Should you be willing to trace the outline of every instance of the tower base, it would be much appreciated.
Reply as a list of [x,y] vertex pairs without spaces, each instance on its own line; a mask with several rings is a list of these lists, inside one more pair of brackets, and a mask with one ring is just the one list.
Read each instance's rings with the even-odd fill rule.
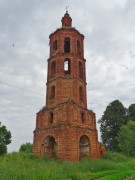
[[[46,156],[50,158],[56,158],[62,160],[77,161],[84,157],[94,158],[98,158],[102,156],[105,152],[105,148],[98,142],[98,138],[97,133],[95,122],[95,116],[93,112],[85,109],[83,109],[83,113],[85,113],[85,120],[84,122],[80,121],[82,120],[82,109],[81,109],[74,103],[68,102],[55,108],[54,107],[53,112],[55,112],[55,115],[53,121],[52,120],[50,124],[50,115],[52,111],[51,109],[46,109],[44,112],[40,111],[37,115],[37,126],[34,132],[34,140],[33,153],[37,155],[38,156]],[[60,117],[62,116],[63,117],[60,121]]]

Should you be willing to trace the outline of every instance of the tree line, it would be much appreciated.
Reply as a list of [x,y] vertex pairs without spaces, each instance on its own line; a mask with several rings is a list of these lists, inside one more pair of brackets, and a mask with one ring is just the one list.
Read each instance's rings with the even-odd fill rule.
[[135,104],[131,104],[128,108],[125,108],[123,104],[118,100],[114,100],[116,101],[111,102],[106,108],[102,116],[99,120],[98,123],[100,123],[101,138],[102,140],[103,145],[105,146],[107,150],[118,152],[120,151],[127,155],[131,156],[135,156]]

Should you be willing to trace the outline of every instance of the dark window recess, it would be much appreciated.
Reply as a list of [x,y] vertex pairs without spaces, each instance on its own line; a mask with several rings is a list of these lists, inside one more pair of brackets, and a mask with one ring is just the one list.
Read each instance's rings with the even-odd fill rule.
[[70,59],[65,59],[64,62],[64,74],[70,74],[71,72],[71,64]]
[[83,78],[83,63],[79,61],[79,77],[82,78]]
[[56,51],[58,47],[57,46],[57,41],[56,39],[53,43],[53,50]]
[[81,54],[81,45],[79,40],[77,40],[77,53],[80,54]]
[[50,116],[50,124],[52,124],[53,123],[54,115],[51,111]]
[[51,77],[55,75],[56,71],[56,62],[54,60],[51,65]]
[[69,53],[70,51],[70,38],[68,37],[67,36],[64,40],[64,51],[65,53]]
[[52,86],[51,89],[51,94],[50,98],[53,99],[55,98],[55,86]]
[[83,101],[84,99],[83,87],[81,86],[80,85],[79,90],[80,100]]
[[82,111],[81,113],[81,119],[82,123],[85,123],[85,115]]

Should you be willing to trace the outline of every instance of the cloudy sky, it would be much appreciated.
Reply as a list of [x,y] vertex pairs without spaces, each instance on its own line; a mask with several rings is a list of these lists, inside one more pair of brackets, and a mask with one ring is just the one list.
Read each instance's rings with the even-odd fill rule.
[[65,12],[65,7],[69,5],[69,13],[73,21],[73,26],[85,35],[85,57],[87,61],[86,71],[87,69],[87,86],[88,108],[94,110],[98,120],[102,115],[107,105],[114,100],[119,99],[124,105],[126,107],[135,102],[135,0],[129,0],[60,0],[0,0],[0,121],[12,132],[12,142],[9,146],[9,151],[17,151],[22,143],[31,142],[33,141],[33,130],[35,129],[36,115],[40,108],[45,105],[47,66],[47,60],[49,57],[49,35],[58,28],[61,27],[61,19]]

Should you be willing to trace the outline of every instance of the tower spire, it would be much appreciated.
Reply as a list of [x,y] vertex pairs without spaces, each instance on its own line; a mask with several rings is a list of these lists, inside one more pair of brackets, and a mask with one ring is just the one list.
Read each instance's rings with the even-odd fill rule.
[[66,10],[67,15],[68,14],[68,10],[69,6],[65,6],[67,7],[65,8]]

